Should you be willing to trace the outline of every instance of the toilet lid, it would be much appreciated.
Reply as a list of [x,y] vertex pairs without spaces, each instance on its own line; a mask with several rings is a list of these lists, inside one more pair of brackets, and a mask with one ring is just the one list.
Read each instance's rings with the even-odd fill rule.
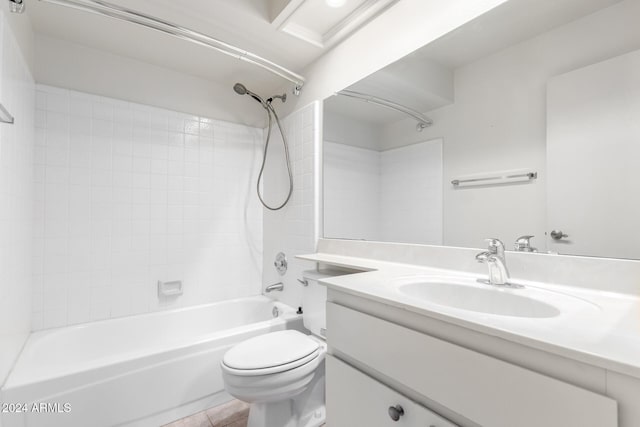
[[[224,355],[223,364],[230,368],[241,370],[257,370],[286,365],[289,370],[308,362],[308,357],[318,351],[319,343],[298,331],[286,330],[266,334],[249,339],[233,347]],[[301,364],[294,364],[298,360]]]

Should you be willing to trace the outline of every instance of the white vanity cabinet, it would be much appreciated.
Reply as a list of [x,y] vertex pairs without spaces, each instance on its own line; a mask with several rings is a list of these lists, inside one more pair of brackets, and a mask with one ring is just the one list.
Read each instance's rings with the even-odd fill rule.
[[[329,348],[327,367],[327,401],[328,423],[331,427],[404,425],[409,426],[449,426],[456,425],[440,418],[430,421],[425,414],[437,416],[425,408],[402,396],[383,384],[391,382],[409,390],[423,402],[433,402],[440,408],[444,408],[448,418],[462,426],[519,427],[618,427],[618,403],[613,399],[519,366],[512,364],[357,310],[330,301],[327,305],[327,332]],[[392,422],[386,412],[395,401],[402,402],[411,409],[412,415]],[[359,371],[369,372],[369,376]]]
[[326,362],[327,375],[332,379],[327,382],[326,404],[330,409],[327,415],[327,425],[334,427],[346,426],[387,427],[453,427],[457,426],[431,411],[347,364],[332,356],[328,356]]

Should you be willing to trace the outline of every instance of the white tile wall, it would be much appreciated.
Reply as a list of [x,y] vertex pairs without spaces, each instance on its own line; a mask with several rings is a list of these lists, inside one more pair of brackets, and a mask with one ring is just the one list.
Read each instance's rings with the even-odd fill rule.
[[[35,180],[36,189],[35,218],[35,251],[33,329],[49,328],[257,294],[261,284],[262,214],[254,190],[262,143],[263,130],[46,86],[37,86]],[[157,280],[183,280],[185,295],[169,299],[157,297]]]
[[382,241],[442,245],[443,231],[443,178],[442,139],[437,139],[381,152],[380,163],[380,223],[381,237]]
[[30,331],[31,313],[31,277],[32,207],[33,189],[31,180],[33,165],[35,94],[35,84],[17,43],[5,19],[4,13],[0,10],[0,101],[15,118],[15,124],[0,124],[0,270],[2,278],[0,282],[0,384],[1,386]]
[[380,152],[338,143],[325,141],[323,149],[324,161],[324,237],[372,240],[428,244],[442,244],[443,214],[442,140],[438,139]]
[[326,238],[362,239],[376,241],[381,239],[380,215],[381,155],[380,151],[350,146],[325,140],[323,147],[323,156],[324,214],[323,233]]
[[[314,264],[294,259],[295,255],[314,252],[318,235],[319,183],[315,177],[319,166],[320,128],[320,107],[317,101],[292,113],[283,120],[283,126],[290,146],[294,184],[294,190],[291,200],[282,210],[274,211],[264,210],[264,261],[263,280],[265,286],[281,281],[286,285],[284,292],[270,295],[296,307],[301,305],[302,289],[297,280],[305,269],[313,268]],[[266,200],[272,203],[281,202],[286,196],[288,186],[282,141],[278,132],[274,130],[265,172],[264,191]],[[284,277],[279,276],[272,265],[276,255],[281,250],[287,255],[289,262],[289,270]]]

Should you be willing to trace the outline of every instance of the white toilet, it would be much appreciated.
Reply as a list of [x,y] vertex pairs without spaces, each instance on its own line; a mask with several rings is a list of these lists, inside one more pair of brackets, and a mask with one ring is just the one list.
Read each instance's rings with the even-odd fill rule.
[[303,324],[313,335],[308,335],[292,330],[274,332],[252,338],[234,346],[225,355],[222,362],[223,378],[227,392],[238,399],[250,403],[248,427],[317,427],[325,422],[325,369],[326,287],[318,283],[319,278],[337,275],[306,270],[304,277],[308,284],[303,291]]

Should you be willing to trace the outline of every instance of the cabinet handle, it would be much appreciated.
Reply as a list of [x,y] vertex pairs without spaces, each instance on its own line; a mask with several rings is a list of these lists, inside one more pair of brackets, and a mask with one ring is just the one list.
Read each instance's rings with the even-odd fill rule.
[[390,406],[388,409],[388,413],[390,417],[393,421],[398,421],[404,414],[404,410],[401,405],[398,405],[394,406]]

